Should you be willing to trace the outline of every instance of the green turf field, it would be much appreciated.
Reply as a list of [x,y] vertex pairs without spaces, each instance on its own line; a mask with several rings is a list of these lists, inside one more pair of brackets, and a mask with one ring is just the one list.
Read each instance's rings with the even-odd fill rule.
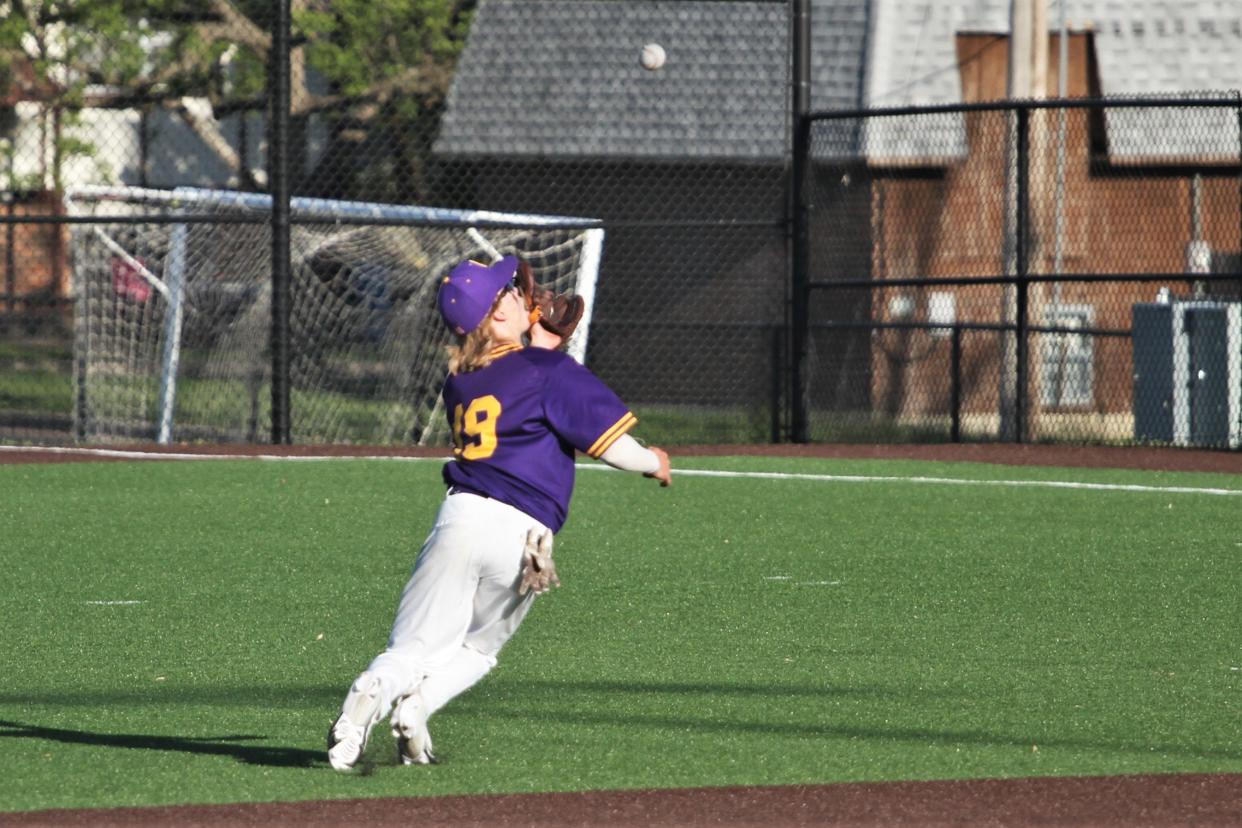
[[399,590],[441,496],[437,462],[228,461],[0,466],[0,562],[6,575],[0,669],[0,810],[434,794],[1014,776],[1242,770],[1242,566],[1242,497],[1217,494],[910,482],[909,476],[1242,489],[1242,480],[1226,476],[895,462],[686,458],[680,467],[890,477],[884,481],[680,476],[668,491],[640,478],[596,469],[581,472],[571,520],[557,542],[563,588],[542,598],[490,677],[431,721],[441,766],[398,768],[388,733],[373,738],[374,773],[337,775],[323,761],[322,739],[350,680],[384,644]]

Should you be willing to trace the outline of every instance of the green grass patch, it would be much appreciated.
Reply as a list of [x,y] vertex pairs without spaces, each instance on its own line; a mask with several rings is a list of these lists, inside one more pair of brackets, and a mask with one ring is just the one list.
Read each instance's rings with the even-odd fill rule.
[[771,412],[759,408],[747,409],[739,407],[716,406],[633,405],[633,411],[639,420],[644,439],[654,444],[665,445],[710,444],[743,444],[766,443],[772,441]]
[[43,340],[19,340],[0,338],[0,362],[36,363],[45,361],[66,362],[72,360],[72,342],[68,340],[47,341]]
[[[896,480],[750,479],[682,475],[668,491],[630,475],[585,469],[557,554],[565,586],[541,599],[491,675],[431,721],[441,766],[403,769],[383,729],[373,738],[374,773],[337,775],[323,761],[323,736],[351,680],[384,645],[400,588],[442,496],[438,462],[219,462],[0,466],[5,505],[0,512],[0,559],[11,586],[0,599],[6,627],[0,662],[1,810],[464,793],[1119,773],[1242,772],[1242,650],[1237,641],[1241,498],[1189,493],[935,484]],[[704,469],[990,480],[1069,480],[1149,486],[1242,488],[1235,476],[927,463],[687,457],[680,465]]]
[[0,411],[18,411],[28,413],[43,413],[70,414],[72,409],[72,351],[70,345],[62,342],[25,342],[0,339]]
[[0,412],[14,411],[31,413],[68,415],[72,413],[72,381],[69,375],[39,370],[0,372]]

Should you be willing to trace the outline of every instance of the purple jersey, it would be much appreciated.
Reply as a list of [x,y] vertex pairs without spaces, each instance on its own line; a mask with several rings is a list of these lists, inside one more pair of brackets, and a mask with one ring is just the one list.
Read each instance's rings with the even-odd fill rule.
[[445,407],[454,438],[455,460],[444,465],[443,476],[448,485],[504,502],[532,516],[556,533],[564,525],[574,484],[574,449],[597,459],[638,421],[612,390],[570,356],[559,351],[510,345],[496,349],[494,361],[484,368],[448,377],[443,392]]

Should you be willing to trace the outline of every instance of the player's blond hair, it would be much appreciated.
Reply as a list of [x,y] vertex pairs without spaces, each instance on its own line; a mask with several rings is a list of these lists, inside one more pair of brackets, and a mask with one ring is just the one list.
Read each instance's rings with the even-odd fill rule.
[[448,346],[448,372],[453,375],[470,372],[487,366],[493,360],[492,353],[497,345],[490,326],[486,321],[469,334],[460,338],[458,344]]

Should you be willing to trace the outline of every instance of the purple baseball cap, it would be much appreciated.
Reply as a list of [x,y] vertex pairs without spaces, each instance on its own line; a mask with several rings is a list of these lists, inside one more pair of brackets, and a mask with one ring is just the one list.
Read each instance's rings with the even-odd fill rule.
[[486,318],[497,297],[513,278],[517,271],[519,260],[514,256],[507,256],[490,265],[471,260],[456,265],[443,280],[438,293],[437,304],[442,317],[449,328],[459,335],[465,335],[475,330]]

